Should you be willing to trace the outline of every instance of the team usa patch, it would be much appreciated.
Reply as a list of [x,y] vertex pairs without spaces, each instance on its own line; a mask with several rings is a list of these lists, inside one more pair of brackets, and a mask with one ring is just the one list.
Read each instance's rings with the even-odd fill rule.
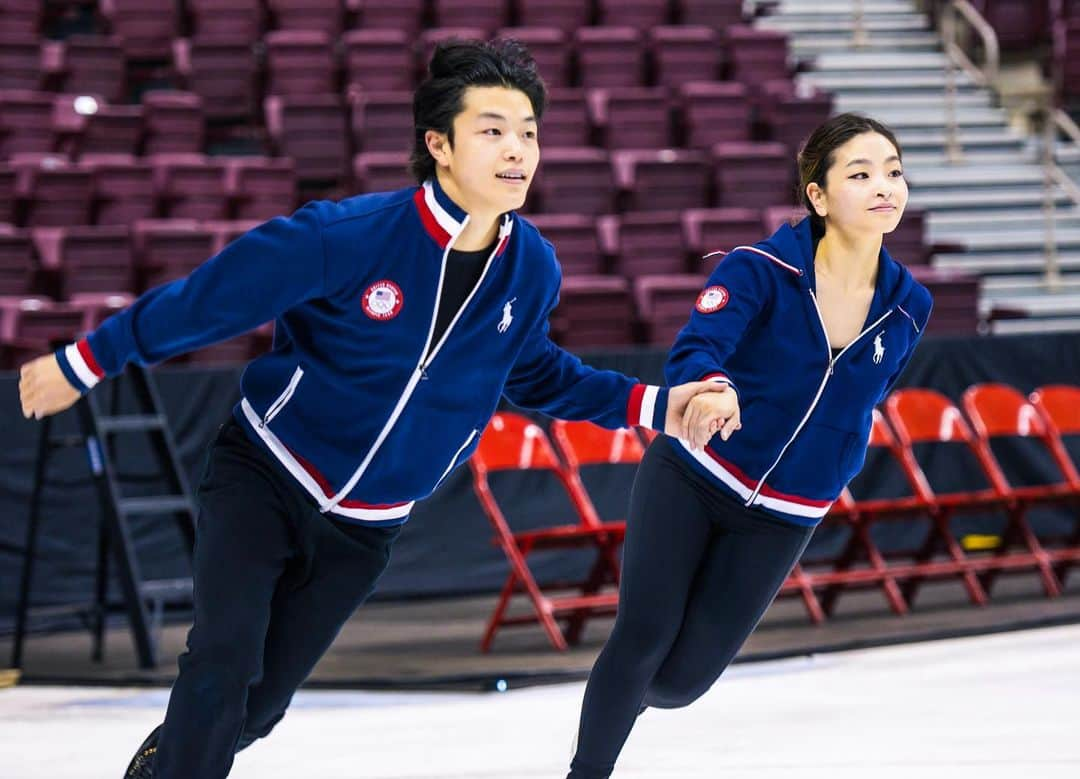
[[403,295],[399,286],[391,280],[380,280],[367,288],[363,295],[362,304],[365,314],[376,321],[384,321],[392,319],[400,313],[403,305]]
[[726,306],[730,298],[730,294],[726,288],[722,286],[710,286],[702,291],[697,299],[696,308],[700,313],[706,314],[713,313],[722,309]]

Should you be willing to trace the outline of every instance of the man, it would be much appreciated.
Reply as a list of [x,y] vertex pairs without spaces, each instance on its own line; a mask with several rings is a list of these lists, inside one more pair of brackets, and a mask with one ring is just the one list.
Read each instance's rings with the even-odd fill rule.
[[242,399],[213,445],[198,494],[200,510],[194,566],[194,619],[163,723],[139,749],[126,775],[167,779],[226,777],[236,751],[272,730],[299,686],[355,609],[370,595],[410,509],[470,455],[501,397],[558,417],[592,420],[608,427],[642,425],[684,435],[681,415],[693,394],[724,387],[701,382],[673,388],[646,387],[615,372],[592,370],[549,341],[546,322],[556,302],[561,278],[553,249],[531,224],[512,213],[523,203],[539,158],[537,129],[546,96],[532,59],[519,43],[452,42],[435,50],[427,79],[414,96],[415,141],[412,166],[421,187],[309,204],[288,218],[274,219],[244,235],[187,277],[149,291],[85,339],[24,366],[19,383],[24,415],[39,417],[65,409],[102,378],[119,374],[127,362],[151,363],[234,335],[275,319],[275,347],[249,364],[241,380]]

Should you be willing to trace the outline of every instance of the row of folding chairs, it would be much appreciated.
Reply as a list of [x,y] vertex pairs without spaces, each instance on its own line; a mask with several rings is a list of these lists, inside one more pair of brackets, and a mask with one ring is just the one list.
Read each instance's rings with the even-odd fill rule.
[[[938,391],[919,388],[896,390],[874,414],[869,448],[894,464],[907,486],[907,494],[898,497],[856,496],[846,488],[818,532],[839,529],[846,537],[838,552],[797,564],[779,593],[800,598],[812,623],[821,624],[833,613],[841,593],[878,587],[895,614],[909,614],[920,587],[927,581],[953,579],[961,583],[972,605],[987,605],[994,582],[1003,573],[1034,573],[1048,598],[1060,595],[1068,570],[1080,564],[1080,473],[1064,439],[1080,435],[1080,386],[1056,385],[1041,387],[1027,396],[1006,384],[989,383],[970,386],[958,406]],[[481,651],[490,651],[497,632],[504,627],[540,624],[552,646],[560,651],[579,641],[589,618],[614,614],[618,604],[619,549],[625,534],[625,520],[602,520],[582,480],[582,469],[593,466],[634,465],[640,461],[652,431],[607,430],[586,422],[553,421],[548,436],[538,424],[519,414],[504,412],[493,416],[469,462],[477,498],[494,531],[494,542],[506,557],[510,570],[481,640]],[[492,490],[492,481],[504,472],[541,471],[552,474],[568,496],[574,515],[539,528],[517,530]],[[969,453],[986,483],[962,489],[935,489],[924,465],[928,444],[935,448],[958,446]],[[1006,470],[991,444],[1002,438],[1022,438],[1044,451],[1049,467],[1038,484],[1023,484]],[[594,556],[588,570],[575,580],[540,583],[529,558],[539,552],[589,549]],[[923,524],[927,535],[914,549],[902,552],[882,547],[875,538],[876,526],[900,520]],[[1035,533],[1028,515],[1033,509],[1064,506],[1068,519],[1052,533]],[[1004,530],[991,517],[985,533],[957,538],[954,517],[998,513],[1004,520]],[[525,596],[529,610],[511,610],[515,596]]]

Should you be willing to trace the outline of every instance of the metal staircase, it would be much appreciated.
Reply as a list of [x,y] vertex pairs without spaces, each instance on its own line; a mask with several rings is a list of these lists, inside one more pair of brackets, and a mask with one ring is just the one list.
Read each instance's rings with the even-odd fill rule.
[[[835,93],[835,110],[864,112],[892,126],[904,148],[905,171],[910,185],[910,206],[926,209],[928,241],[963,248],[933,255],[933,266],[978,274],[982,279],[981,314],[1005,310],[1024,313],[1025,318],[993,319],[990,328],[997,333],[1080,329],[1080,205],[1076,188],[1071,191],[1045,172],[1041,139],[1015,127],[992,87],[994,82],[967,68],[951,67],[945,41],[913,0],[780,0],[768,3],[768,14],[756,18],[755,26],[787,32],[793,56],[811,69],[797,75],[797,81]],[[1075,148],[1057,153],[1058,167],[1075,175],[1080,166]],[[949,111],[955,114],[955,135],[950,135]],[[1050,201],[1054,209],[1051,230],[1047,232]],[[950,109],[950,80],[955,99]]]

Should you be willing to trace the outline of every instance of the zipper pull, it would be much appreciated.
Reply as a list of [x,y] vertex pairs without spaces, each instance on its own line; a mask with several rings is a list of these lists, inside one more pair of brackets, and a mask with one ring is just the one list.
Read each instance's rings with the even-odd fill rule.
[[829,376],[832,376],[834,372],[835,358],[831,358],[829,362]]
[[420,368],[421,378],[422,381],[425,381],[429,379],[426,369],[426,365],[422,365]]

